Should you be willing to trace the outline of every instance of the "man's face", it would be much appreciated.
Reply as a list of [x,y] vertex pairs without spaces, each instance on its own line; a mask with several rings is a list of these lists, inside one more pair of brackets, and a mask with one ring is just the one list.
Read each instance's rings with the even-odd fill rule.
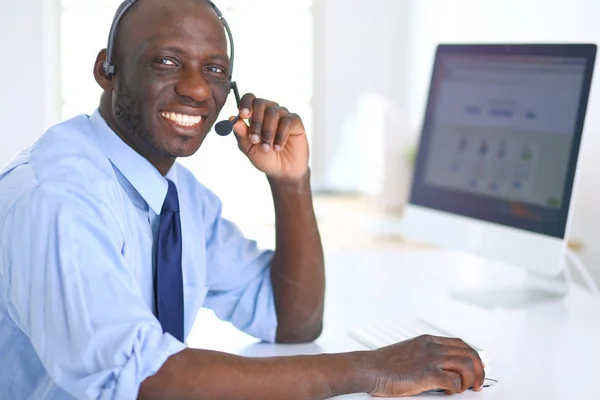
[[150,159],[172,158],[189,156],[196,152],[209,132],[226,100],[230,87],[229,78],[230,68],[226,40],[223,27],[213,11],[206,3],[187,0],[143,0],[123,20],[119,33],[116,67],[112,97],[112,117],[121,136],[140,153]]

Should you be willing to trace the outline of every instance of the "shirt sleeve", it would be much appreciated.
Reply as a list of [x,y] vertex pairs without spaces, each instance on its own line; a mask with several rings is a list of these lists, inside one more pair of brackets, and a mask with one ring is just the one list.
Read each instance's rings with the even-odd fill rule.
[[146,378],[156,373],[168,357],[184,349],[185,345],[168,334],[163,334],[160,324],[143,301],[139,287],[121,253],[123,237],[114,215],[108,206],[85,194],[85,189],[77,187],[52,187],[47,185],[38,187],[15,204],[1,227],[0,236],[5,251],[2,258],[5,291],[8,297],[10,316],[29,338],[47,373],[57,385],[72,396],[79,399],[136,399],[141,384]]
[[205,215],[207,246],[207,282],[209,289],[205,303],[205,307],[212,309],[219,318],[230,322],[241,331],[267,342],[275,342],[277,319],[270,273],[270,267],[273,251],[259,249],[256,242],[245,238],[240,230],[236,225],[222,217],[222,206],[220,200],[212,193],[207,190],[207,211]]

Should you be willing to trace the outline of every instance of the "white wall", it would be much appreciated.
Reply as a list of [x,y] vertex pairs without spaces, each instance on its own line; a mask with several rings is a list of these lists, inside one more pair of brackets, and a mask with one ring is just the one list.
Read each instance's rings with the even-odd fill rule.
[[[401,113],[407,109],[407,97],[409,93],[408,55],[409,17],[409,2],[387,0],[328,0],[315,2],[313,9],[315,17],[314,111],[312,159],[316,187],[329,190],[356,191],[369,186],[369,177],[375,175],[369,167],[385,160],[379,154],[396,143],[387,145],[382,133],[386,126],[377,125],[376,117],[371,119],[374,126],[367,126],[370,109],[377,108],[376,103],[382,102]],[[389,121],[399,133],[394,140],[402,136],[403,126],[407,119],[405,115],[395,115],[395,121]]]
[[24,0],[20,1],[3,1],[0,14],[0,47],[2,51],[2,62],[0,62],[0,118],[3,122],[0,131],[0,166],[4,165],[18,152],[27,147],[40,136],[47,127],[57,121],[59,112],[58,51],[57,7],[53,5],[57,0]]

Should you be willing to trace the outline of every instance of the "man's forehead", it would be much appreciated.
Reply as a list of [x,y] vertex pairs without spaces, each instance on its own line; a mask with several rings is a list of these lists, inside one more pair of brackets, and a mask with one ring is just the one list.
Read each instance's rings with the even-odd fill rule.
[[135,42],[141,41],[145,43],[179,40],[191,45],[205,44],[211,42],[218,46],[223,46],[226,50],[226,40],[223,26],[212,8],[205,0],[139,0],[136,9],[124,18],[122,33]]
[[187,6],[197,7],[209,9],[213,9],[212,8],[207,0],[137,0],[131,9],[139,9],[147,11],[157,11],[162,12],[174,9],[175,10],[183,8]]

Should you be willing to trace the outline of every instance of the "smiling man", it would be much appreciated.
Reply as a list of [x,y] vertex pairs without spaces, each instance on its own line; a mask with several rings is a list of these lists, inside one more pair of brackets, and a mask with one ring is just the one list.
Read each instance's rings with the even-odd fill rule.
[[240,100],[240,115],[251,123],[237,122],[234,127],[238,146],[256,168],[265,173],[271,187],[276,215],[276,251],[260,251],[254,242],[244,238],[235,225],[221,217],[221,205],[217,198],[175,160],[195,153],[214,124],[231,88],[226,35],[211,3],[204,0],[139,0],[127,11],[120,24],[114,50],[114,73],[106,71],[107,50],[100,51],[94,66],[94,77],[103,90],[99,108],[90,116],[82,115],[51,128],[31,147],[17,156],[0,174],[0,398],[13,399],[264,399],[320,399],[347,393],[366,392],[380,396],[409,395],[440,387],[450,394],[482,386],[484,371],[477,353],[458,339],[422,337],[372,352],[256,359],[187,348],[184,344],[199,307],[207,307],[239,329],[265,341],[287,343],[313,341],[322,330],[324,291],[323,253],[313,211],[309,177],[307,140],[301,118],[275,103],[247,94]]

